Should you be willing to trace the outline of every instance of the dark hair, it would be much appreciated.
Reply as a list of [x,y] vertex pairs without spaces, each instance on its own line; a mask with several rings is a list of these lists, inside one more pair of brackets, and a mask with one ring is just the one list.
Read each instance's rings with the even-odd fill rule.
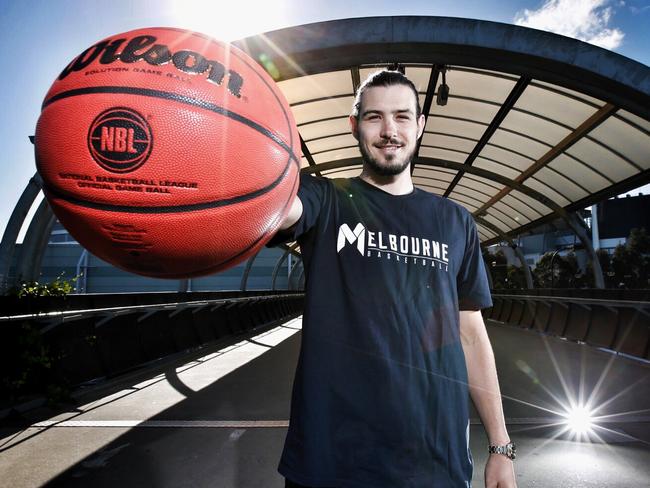
[[391,70],[383,69],[375,72],[369,75],[365,81],[358,87],[352,109],[351,115],[358,119],[361,106],[361,99],[364,92],[370,88],[380,86],[386,87],[396,85],[403,85],[408,87],[412,90],[415,97],[416,105],[416,117],[420,117],[421,111],[418,93],[414,83],[401,72],[396,70]]

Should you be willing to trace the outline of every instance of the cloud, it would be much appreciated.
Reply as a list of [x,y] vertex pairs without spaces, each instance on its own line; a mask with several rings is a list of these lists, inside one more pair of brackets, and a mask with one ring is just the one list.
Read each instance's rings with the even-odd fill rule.
[[623,6],[625,2],[617,1],[613,2],[609,0],[545,0],[544,4],[537,10],[531,10],[525,9],[515,15],[514,24],[549,31],[581,40],[611,50],[615,49],[621,45],[625,35],[620,29],[608,27],[613,12],[612,3],[618,6]]

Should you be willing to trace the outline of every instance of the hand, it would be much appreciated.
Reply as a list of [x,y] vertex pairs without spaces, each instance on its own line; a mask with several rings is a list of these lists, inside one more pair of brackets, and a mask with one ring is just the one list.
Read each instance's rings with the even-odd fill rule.
[[484,476],[486,488],[517,488],[513,461],[501,454],[490,454],[486,464]]

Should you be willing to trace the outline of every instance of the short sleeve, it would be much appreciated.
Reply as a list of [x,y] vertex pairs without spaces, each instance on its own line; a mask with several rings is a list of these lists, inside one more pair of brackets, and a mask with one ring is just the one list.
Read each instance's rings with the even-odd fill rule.
[[303,204],[303,212],[299,220],[290,228],[279,231],[266,245],[268,247],[273,247],[283,243],[294,241],[314,227],[317,223],[327,197],[327,181],[323,178],[315,177],[305,173],[300,173],[300,183],[298,191],[298,196]]
[[465,217],[466,239],[466,243],[464,257],[457,276],[457,286],[459,305],[459,310],[478,310],[491,307],[492,303],[491,295],[477,230],[473,219],[468,213]]

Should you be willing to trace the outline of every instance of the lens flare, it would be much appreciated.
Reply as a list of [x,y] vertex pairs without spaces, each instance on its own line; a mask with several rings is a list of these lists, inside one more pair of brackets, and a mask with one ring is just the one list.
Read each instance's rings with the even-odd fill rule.
[[568,428],[575,434],[588,434],[592,432],[594,421],[592,413],[590,409],[584,406],[576,406],[567,411],[565,415],[565,421]]

